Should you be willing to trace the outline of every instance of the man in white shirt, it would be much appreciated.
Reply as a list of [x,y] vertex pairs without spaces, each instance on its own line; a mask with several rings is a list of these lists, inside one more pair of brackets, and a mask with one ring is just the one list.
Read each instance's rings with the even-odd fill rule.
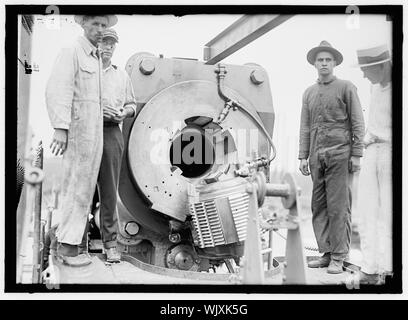
[[101,46],[102,68],[102,101],[104,121],[103,136],[103,152],[98,180],[98,184],[100,200],[100,228],[103,245],[106,253],[108,262],[120,262],[120,255],[116,248],[117,226],[117,192],[124,145],[123,135],[119,126],[124,119],[128,117],[132,117],[136,115],[136,103],[131,81],[127,73],[111,63],[111,59],[117,44],[119,38],[115,30],[110,28],[104,31]]
[[364,140],[365,150],[359,184],[358,208],[361,218],[359,225],[359,230],[363,260],[359,277],[360,283],[375,284],[380,282],[380,275],[392,274],[392,160],[392,139],[391,114],[392,110],[391,73],[392,68],[389,51],[386,45],[383,45],[357,51],[359,66],[367,79],[372,83],[367,131]]

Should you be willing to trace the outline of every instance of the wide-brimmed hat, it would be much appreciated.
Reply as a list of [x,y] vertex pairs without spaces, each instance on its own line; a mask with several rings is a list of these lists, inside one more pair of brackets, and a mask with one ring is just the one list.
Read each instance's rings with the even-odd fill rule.
[[119,39],[116,31],[112,28],[107,28],[103,33],[102,38],[113,38],[117,43]]
[[343,61],[343,57],[341,53],[330,45],[330,43],[324,40],[319,44],[319,46],[313,48],[308,52],[307,57],[308,62],[313,65],[315,64],[315,59],[317,54],[322,51],[329,52],[334,55],[334,60],[336,60],[336,65],[340,65]]
[[[107,17],[108,21],[107,29],[113,26],[117,23],[118,19],[116,15],[110,15],[96,14],[93,16],[100,16]],[[74,18],[75,22],[79,24],[81,24],[84,17],[87,16],[92,16],[90,15],[75,15]]]
[[383,44],[370,48],[357,50],[357,56],[358,64],[352,65],[355,67],[365,67],[383,63],[391,60],[390,52],[387,45]]

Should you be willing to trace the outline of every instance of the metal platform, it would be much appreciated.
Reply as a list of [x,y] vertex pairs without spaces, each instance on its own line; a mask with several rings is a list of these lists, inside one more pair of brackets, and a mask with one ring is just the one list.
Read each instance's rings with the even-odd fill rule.
[[[130,285],[134,284],[153,285],[181,285],[185,284],[202,285],[225,285],[240,284],[239,278],[238,274],[220,273],[196,272],[162,268],[144,263],[130,256],[124,255],[120,263],[113,264],[105,262],[105,256],[102,254],[96,254],[92,256],[92,264],[82,267],[69,267],[53,259],[56,279],[60,284],[119,284]],[[319,268],[315,269],[307,268],[307,280],[309,285],[344,285],[350,275],[349,271],[341,274],[329,274],[326,272],[327,268]],[[272,272],[265,273],[265,285],[282,285],[282,277],[281,268],[279,267]],[[316,258],[314,257],[308,257],[308,260]]]
[[[197,276],[194,278],[188,278],[190,272],[179,272],[177,277],[170,271],[167,275],[159,268],[154,266],[150,266],[154,272],[147,271],[149,266],[131,257],[125,256],[120,263],[106,263],[104,255],[100,254],[92,255],[92,264],[82,267],[72,267],[65,265],[54,259],[54,268],[56,271],[56,280],[62,284],[223,284],[228,283],[228,279],[227,275],[223,276],[217,275],[210,281],[209,273],[206,280],[203,276],[200,280]],[[135,265],[139,263],[139,267]]]

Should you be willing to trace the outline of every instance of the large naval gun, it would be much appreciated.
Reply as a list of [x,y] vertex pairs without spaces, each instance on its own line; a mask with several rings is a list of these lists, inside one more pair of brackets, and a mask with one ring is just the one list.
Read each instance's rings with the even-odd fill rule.
[[238,264],[243,254],[247,228],[249,198],[245,188],[249,180],[260,171],[269,180],[269,166],[275,155],[272,139],[274,122],[274,113],[268,77],[264,69],[257,64],[237,65],[220,64],[208,65],[193,59],[157,57],[148,53],[136,53],[127,61],[126,70],[131,79],[138,104],[137,116],[124,122],[122,130],[125,140],[125,147],[119,185],[118,219],[119,223],[118,241],[123,252],[149,264],[174,269],[194,271],[207,271],[231,259]]

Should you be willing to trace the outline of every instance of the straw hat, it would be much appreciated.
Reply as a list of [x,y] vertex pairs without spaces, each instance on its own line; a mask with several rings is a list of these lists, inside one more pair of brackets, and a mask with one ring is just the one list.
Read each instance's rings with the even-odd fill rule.
[[358,64],[354,65],[354,67],[365,67],[383,63],[391,60],[390,52],[389,51],[387,45],[383,44],[381,45],[365,49],[363,49],[357,50],[357,54]]

